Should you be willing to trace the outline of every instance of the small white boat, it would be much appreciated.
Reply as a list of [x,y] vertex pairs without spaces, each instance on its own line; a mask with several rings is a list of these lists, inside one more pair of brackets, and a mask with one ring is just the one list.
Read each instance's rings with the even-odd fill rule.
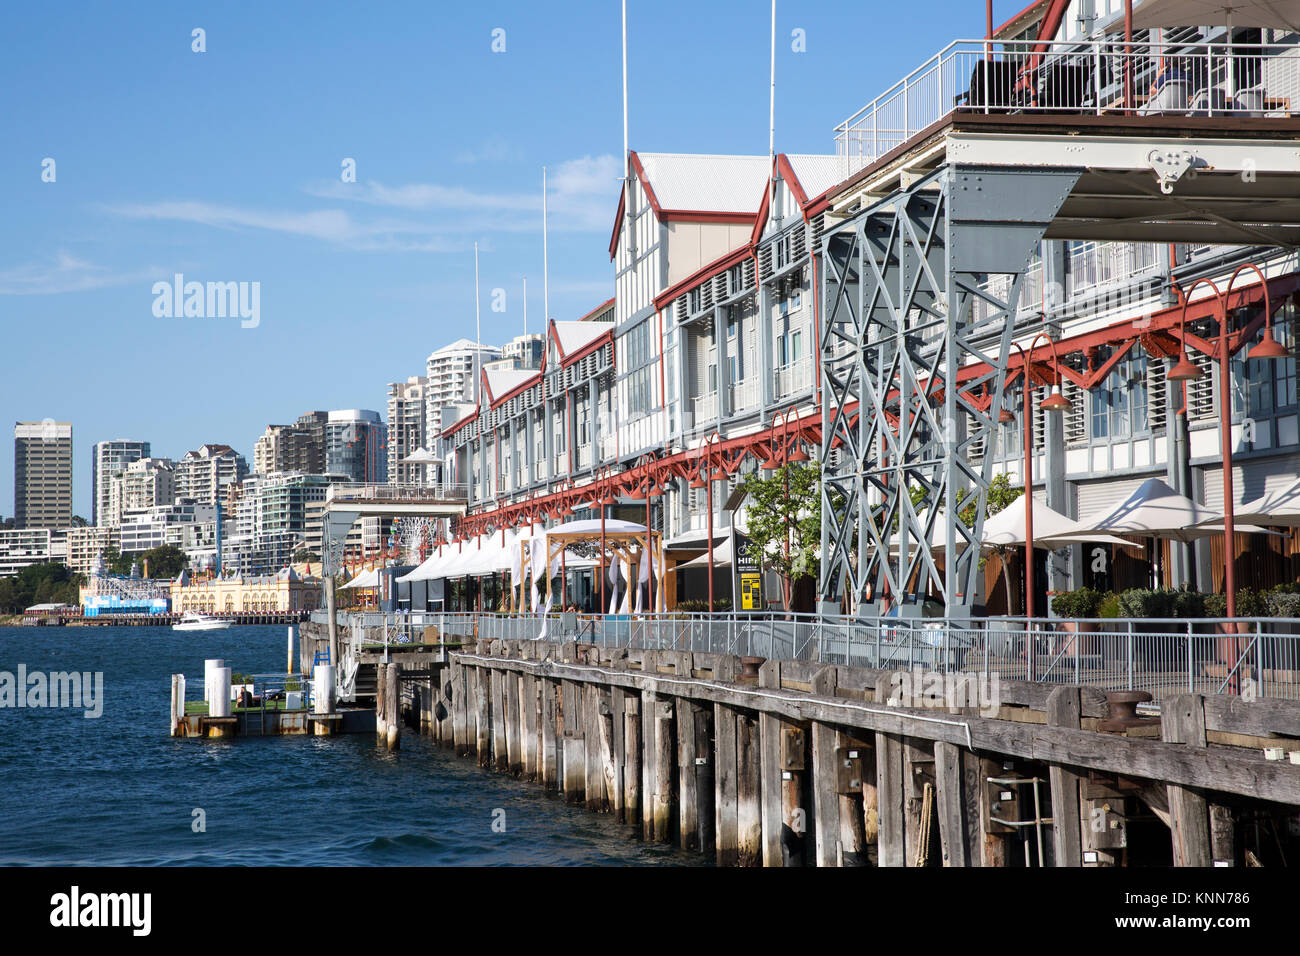
[[228,629],[231,625],[230,621],[211,617],[188,611],[181,620],[173,625],[173,630],[180,631],[204,631]]

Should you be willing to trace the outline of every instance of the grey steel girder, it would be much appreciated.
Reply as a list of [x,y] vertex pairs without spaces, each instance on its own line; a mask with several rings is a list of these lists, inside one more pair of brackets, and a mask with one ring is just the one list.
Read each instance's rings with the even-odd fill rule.
[[[1033,252],[1084,170],[987,167],[947,164],[829,229],[823,239],[822,414],[822,557],[819,587],[821,601],[837,602],[847,595],[852,613],[876,614],[886,593],[902,615],[920,614],[920,603],[931,590],[943,597],[949,618],[970,615],[981,601],[978,556],[987,491],[992,475],[992,455],[971,464],[972,446],[991,447],[997,422],[980,397],[1002,395],[1022,279]],[[963,367],[983,362],[989,370],[953,388]],[[990,275],[1011,276],[1006,296],[994,295],[987,285]],[[974,500],[973,521],[962,522],[959,511]],[[910,489],[923,491],[922,506],[914,505]],[[948,555],[940,567],[931,545]]]

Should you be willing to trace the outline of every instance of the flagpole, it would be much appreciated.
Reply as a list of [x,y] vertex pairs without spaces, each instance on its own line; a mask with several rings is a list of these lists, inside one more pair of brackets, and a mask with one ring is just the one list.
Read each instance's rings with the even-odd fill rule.
[[543,165],[543,241],[544,263],[544,323],[549,323],[550,319],[549,302],[549,278],[547,232],[547,190],[546,167]]
[[479,289],[479,274],[478,243],[474,242],[475,271],[475,306],[476,328],[476,346],[474,368],[474,388],[473,393],[476,405],[479,401],[481,350],[480,294]]
[[774,217],[775,183],[774,153],[775,133],[775,76],[776,0],[771,0],[771,33],[770,56],[770,86],[769,109],[769,166],[770,188],[769,215]]

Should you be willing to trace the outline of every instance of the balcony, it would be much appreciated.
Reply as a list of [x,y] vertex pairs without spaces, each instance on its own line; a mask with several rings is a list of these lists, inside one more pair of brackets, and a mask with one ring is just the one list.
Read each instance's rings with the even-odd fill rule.
[[731,412],[735,414],[758,408],[759,403],[759,395],[758,382],[756,378],[749,378],[730,385]]
[[876,160],[939,121],[955,113],[1093,114],[1124,113],[1157,116],[1250,116],[1289,117],[1300,104],[1300,46],[1288,45],[1201,43],[1171,45],[1147,42],[1127,44],[1120,37],[1065,42],[958,40],[949,45],[835,128],[837,154]]
[[704,428],[717,419],[718,415],[718,397],[716,391],[698,397],[693,400],[694,425],[696,429]]
[[805,356],[786,365],[778,367],[775,371],[774,397],[779,400],[810,390],[813,386],[813,362],[811,356]]

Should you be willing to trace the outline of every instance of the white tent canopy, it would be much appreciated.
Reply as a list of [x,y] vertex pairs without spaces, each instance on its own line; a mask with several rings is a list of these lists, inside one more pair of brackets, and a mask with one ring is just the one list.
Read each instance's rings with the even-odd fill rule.
[[[713,566],[729,566],[733,564],[733,550],[731,540],[729,536],[713,547]],[[709,567],[709,553],[707,549],[703,554],[678,566],[678,568]]]
[[379,586],[379,573],[377,569],[369,569],[357,575],[350,581],[340,587],[340,589],[357,588],[373,588]]
[[[1235,27],[1282,28],[1294,31],[1300,30],[1300,0],[1135,0],[1132,20],[1133,30],[1140,30],[1173,27],[1230,25]],[[1108,27],[1109,33],[1125,30],[1124,18],[1120,17]]]

